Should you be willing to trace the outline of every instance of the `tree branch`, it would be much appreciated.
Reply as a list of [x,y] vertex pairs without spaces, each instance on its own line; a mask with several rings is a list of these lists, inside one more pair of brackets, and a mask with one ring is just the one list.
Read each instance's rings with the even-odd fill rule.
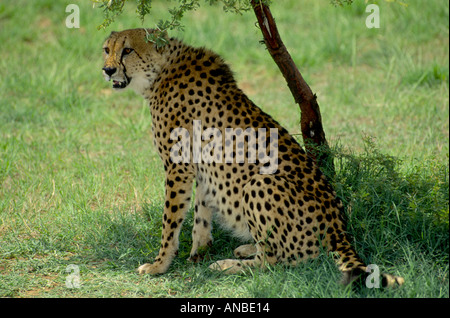
[[[266,46],[268,50],[284,77],[295,101],[299,105],[301,112],[301,126],[302,136],[305,143],[305,148],[310,156],[321,164],[327,161],[331,164],[329,147],[323,129],[320,111],[316,96],[311,90],[298,69],[281,39],[274,19],[268,6],[261,1],[257,0],[251,0],[252,7],[257,18],[259,26],[263,35]],[[317,151],[317,146],[320,146],[321,152]]]

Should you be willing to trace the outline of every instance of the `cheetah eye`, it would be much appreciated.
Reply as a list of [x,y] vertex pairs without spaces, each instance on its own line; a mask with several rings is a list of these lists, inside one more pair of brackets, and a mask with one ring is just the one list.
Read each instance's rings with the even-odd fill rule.
[[105,54],[109,54],[109,49],[110,48],[106,47],[104,49]]
[[124,48],[122,52],[123,55],[127,55],[131,53],[133,50],[132,48]]

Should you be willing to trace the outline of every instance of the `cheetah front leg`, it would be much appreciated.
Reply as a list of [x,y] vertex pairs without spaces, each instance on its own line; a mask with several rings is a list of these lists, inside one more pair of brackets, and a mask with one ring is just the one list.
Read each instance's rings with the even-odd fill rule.
[[152,264],[148,263],[141,265],[138,269],[139,274],[160,274],[166,272],[178,250],[179,244],[179,235],[186,213],[190,206],[190,200],[192,193],[192,177],[187,174],[185,175],[166,173],[165,196],[165,203],[163,217],[163,221],[161,241],[161,245],[158,256]]

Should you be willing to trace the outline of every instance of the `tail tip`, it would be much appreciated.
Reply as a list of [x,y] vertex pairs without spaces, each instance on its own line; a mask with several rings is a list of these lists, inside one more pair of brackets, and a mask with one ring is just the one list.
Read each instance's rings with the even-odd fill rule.
[[373,277],[369,277],[370,273],[365,272],[362,268],[355,268],[347,271],[344,271],[342,279],[340,283],[346,286],[347,285],[355,283],[360,286],[365,286],[368,288],[377,288],[381,287],[386,288],[394,288],[403,285],[405,281],[403,277],[393,275],[384,273],[381,273],[378,279],[378,283],[373,281]]

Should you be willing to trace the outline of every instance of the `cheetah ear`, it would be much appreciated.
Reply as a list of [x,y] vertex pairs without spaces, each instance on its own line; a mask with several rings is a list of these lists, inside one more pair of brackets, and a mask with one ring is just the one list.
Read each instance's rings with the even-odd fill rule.
[[159,33],[159,41],[156,43],[155,44],[157,52],[161,54],[163,53],[165,49],[165,45],[168,43],[168,39],[169,39],[167,30],[165,30]]
[[113,31],[112,31],[109,36],[108,35],[105,39],[105,41],[111,38],[113,34],[117,33],[119,32]]
[[167,40],[169,37],[168,36],[168,32],[169,31],[165,30],[161,32],[161,36],[165,39]]
[[115,31],[112,31],[109,36],[104,40],[106,40],[110,38],[116,33],[119,33]]
[[154,34],[158,36],[161,36],[165,38],[168,38],[168,34],[167,30],[163,30],[148,28],[144,28],[145,34],[146,32],[146,37],[149,38],[150,36],[150,35]]
[[153,29],[145,29],[146,37],[146,41],[152,43],[158,53],[160,53],[164,52],[164,46],[167,44],[168,40],[168,35],[167,30],[162,30],[164,31]]

